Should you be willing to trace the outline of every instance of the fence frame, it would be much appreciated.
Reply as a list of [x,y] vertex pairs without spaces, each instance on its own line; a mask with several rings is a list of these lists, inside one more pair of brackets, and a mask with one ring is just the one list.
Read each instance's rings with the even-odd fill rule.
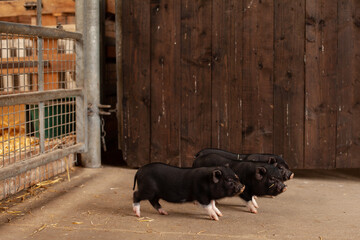
[[[32,26],[23,24],[4,22],[0,21],[0,33],[26,35],[42,38],[55,38],[53,39],[68,38],[76,41],[76,74],[77,88],[73,89],[55,90],[50,90],[44,91],[40,79],[43,74],[42,67],[43,66],[41,54],[39,54],[37,63],[40,67],[38,68],[39,82],[39,90],[35,92],[0,95],[0,106],[9,106],[19,104],[32,103],[34,102],[39,103],[39,115],[40,151],[40,155],[6,166],[0,169],[0,180],[11,178],[27,171],[75,153],[81,153],[86,151],[87,147],[87,123],[86,118],[87,114],[86,97],[83,89],[84,85],[83,70],[84,72],[83,53],[83,35],[78,32],[69,32],[64,30],[37,26]],[[72,146],[60,149],[56,149],[44,154],[44,115],[42,110],[45,101],[60,98],[65,98],[67,97],[76,97],[76,124],[77,142]],[[39,41],[38,50],[42,53],[42,48],[41,41]]]

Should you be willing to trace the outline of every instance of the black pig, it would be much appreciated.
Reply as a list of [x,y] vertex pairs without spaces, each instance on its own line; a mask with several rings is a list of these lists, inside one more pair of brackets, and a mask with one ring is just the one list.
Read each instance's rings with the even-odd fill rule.
[[266,195],[275,196],[285,191],[287,186],[282,182],[282,176],[278,168],[275,165],[277,164],[269,164],[260,162],[242,161],[233,160],[220,156],[216,154],[209,154],[195,159],[193,163],[193,167],[203,167],[220,166],[229,165],[240,178],[240,182],[246,186],[244,192],[240,194],[240,197],[247,202],[247,205],[252,213],[257,213],[258,205],[255,200],[255,196],[262,196]]
[[195,156],[195,158],[199,158],[205,156],[209,154],[216,154],[223,157],[233,160],[247,161],[262,162],[271,164],[276,163],[277,163],[277,168],[279,168],[283,181],[285,181],[293,178],[294,177],[294,173],[293,172],[289,170],[289,166],[286,162],[281,156],[273,154],[238,154],[226,151],[221,149],[211,148],[207,148],[198,152]]
[[221,212],[215,207],[215,200],[237,194],[243,191],[244,187],[240,182],[238,176],[228,167],[221,166],[219,167],[205,167],[193,169],[191,168],[181,168],[175,167],[161,163],[150,163],[140,168],[137,172],[134,178],[134,190],[137,180],[138,190],[133,193],[133,210],[138,217],[140,217],[140,201],[144,200],[148,200],[152,205],[160,214],[167,215],[167,211],[163,210],[159,202],[159,198],[169,202],[178,203],[197,201],[205,208],[211,219],[218,220],[218,216],[222,216]]

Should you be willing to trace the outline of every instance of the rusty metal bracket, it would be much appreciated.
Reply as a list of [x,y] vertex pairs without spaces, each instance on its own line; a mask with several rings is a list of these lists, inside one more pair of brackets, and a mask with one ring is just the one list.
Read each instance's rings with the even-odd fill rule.
[[98,104],[97,107],[90,103],[88,105],[88,115],[90,116],[94,114],[95,113],[101,115],[111,115],[111,113],[113,113],[117,112],[117,109],[111,109],[111,105],[108,105]]
[[111,113],[116,112],[116,107],[115,109],[111,109],[111,105],[107,105],[99,104],[98,107],[100,109],[99,111],[99,115],[111,115]]

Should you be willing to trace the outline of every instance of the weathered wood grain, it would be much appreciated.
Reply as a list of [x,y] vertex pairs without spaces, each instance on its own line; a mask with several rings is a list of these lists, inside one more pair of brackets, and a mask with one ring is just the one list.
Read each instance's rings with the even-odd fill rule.
[[124,111],[124,142],[123,157],[129,166],[138,167],[150,162],[150,118],[151,114],[150,109],[151,100],[150,91],[150,4],[148,1],[137,0],[133,1],[123,1],[123,31],[124,35],[123,42],[123,52],[124,64],[123,68],[124,88],[124,97],[123,101]]
[[306,76],[305,83],[305,139],[304,168],[331,168],[335,166],[335,154],[334,147],[336,139],[336,98],[334,97],[336,93],[336,73],[337,51],[337,29],[336,25],[337,5],[337,0],[328,1],[323,0],[319,1],[306,1],[306,57],[305,72]]
[[181,83],[179,74],[180,70],[180,2],[173,0],[160,0],[158,1],[152,1],[151,8],[151,152],[150,157],[151,161],[156,162],[161,161],[173,165],[181,165],[180,158],[180,96]]
[[242,86],[242,29],[243,7],[241,1],[233,0],[226,1],[220,0],[213,0],[212,18],[214,19],[212,22],[212,97],[211,101],[212,107],[212,147],[228,150],[234,152],[238,152],[242,150]]
[[338,75],[337,84],[338,92],[336,98],[338,103],[337,122],[336,162],[336,168],[360,168],[360,127],[359,123],[360,115],[360,69],[359,65],[360,55],[360,2],[355,0],[347,0],[345,1],[339,1],[338,8],[338,62],[337,69]]
[[181,2],[181,81],[182,85],[181,90],[181,156],[182,166],[191,166],[194,154],[202,148],[211,146],[211,53],[211,12],[212,2],[200,0],[185,0]]
[[284,159],[288,162],[291,168],[303,168],[304,136],[304,91],[305,75],[304,71],[305,19],[305,2],[302,0],[278,0],[274,2],[275,26],[275,36],[274,53],[275,53],[274,74],[274,153],[283,155]]
[[124,1],[123,21],[124,42],[123,46],[124,108],[124,157],[131,166],[140,166],[151,161],[160,161],[180,166],[190,166],[195,153],[204,147],[216,147],[241,153],[265,152],[282,154],[292,168],[311,168],[360,167],[359,155],[360,151],[360,125],[356,122],[360,117],[360,80],[360,69],[358,65],[360,53],[359,41],[360,37],[360,2],[355,0],[291,0],[262,1],[208,0],[163,0],[141,1]]
[[269,0],[261,1],[245,1],[243,24],[243,56],[244,60],[243,65],[243,124],[242,137],[243,146],[242,150],[247,153],[254,152],[273,152],[273,48],[274,30],[273,1]]

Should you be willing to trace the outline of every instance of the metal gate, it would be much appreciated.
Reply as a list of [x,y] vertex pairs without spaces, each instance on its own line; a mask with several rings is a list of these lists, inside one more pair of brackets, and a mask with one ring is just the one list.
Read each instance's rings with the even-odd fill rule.
[[[38,9],[38,26],[34,26],[4,22],[0,22],[0,159],[0,199],[32,185],[36,179],[46,179],[64,170],[66,163],[57,160],[75,153],[83,152],[86,148],[87,131],[86,110],[86,96],[84,92],[83,61],[82,52],[83,34],[76,32],[69,32],[61,29],[41,27],[41,9]],[[46,166],[46,171],[30,172],[41,166]]]

